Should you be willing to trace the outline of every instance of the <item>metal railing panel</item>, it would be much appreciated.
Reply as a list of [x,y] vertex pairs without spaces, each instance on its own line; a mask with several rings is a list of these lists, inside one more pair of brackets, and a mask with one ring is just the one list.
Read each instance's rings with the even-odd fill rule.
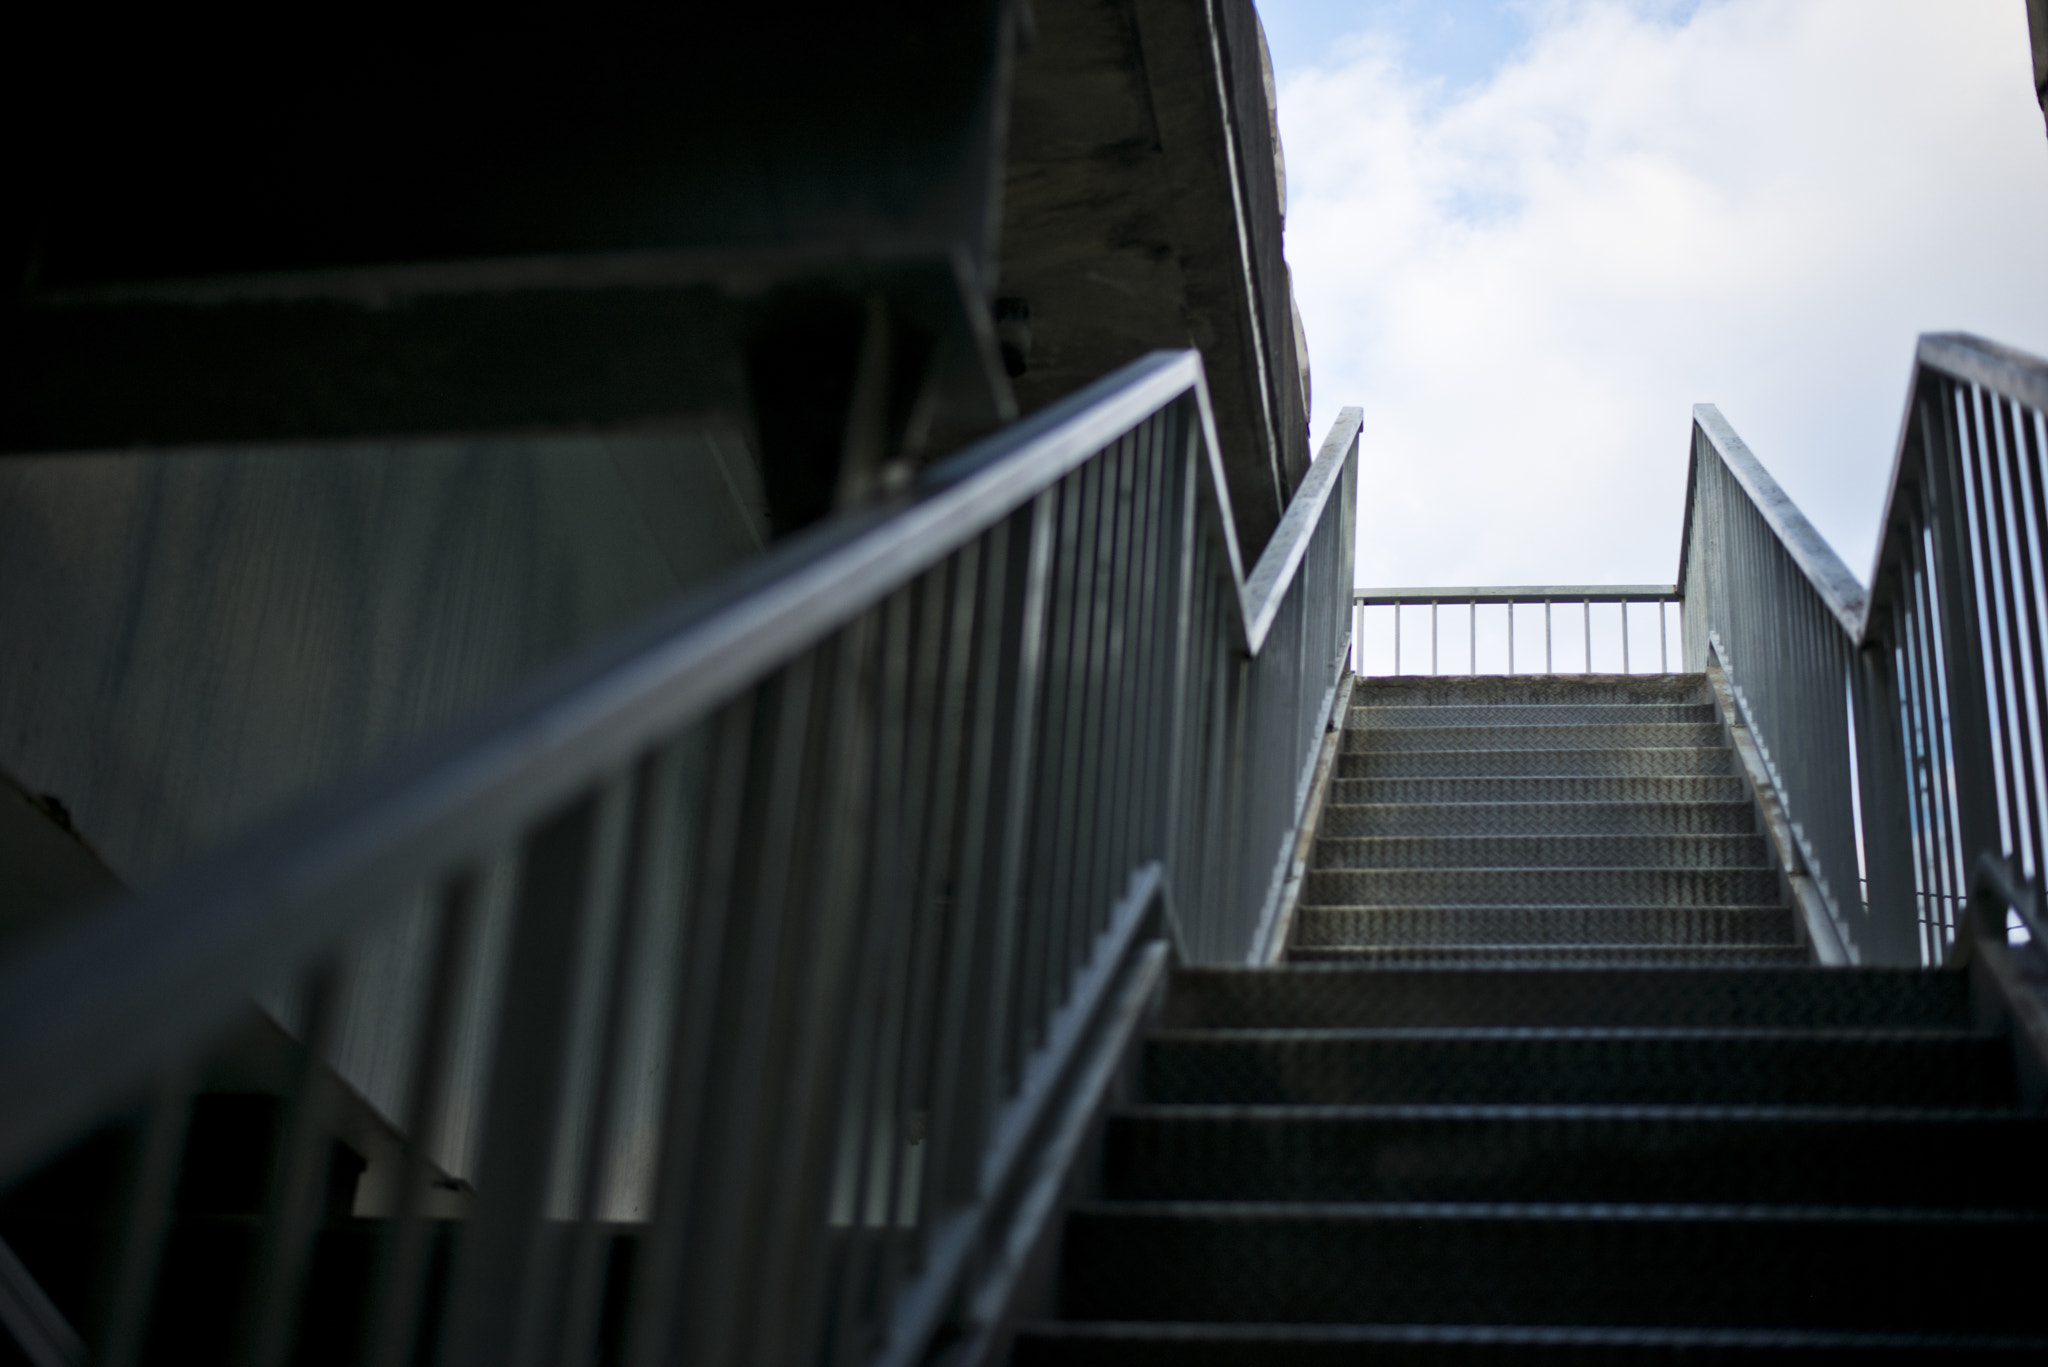
[[[1688,662],[1700,666],[1710,652],[1722,662],[1791,819],[1799,848],[1855,960],[1936,964],[1950,956],[1975,884],[2025,888],[2029,906],[2041,905],[2043,849],[2048,849],[2048,667],[2041,640],[2048,631],[2048,511],[2040,466],[2048,435],[2048,363],[1965,334],[1922,337],[1867,595],[1711,406],[1697,408],[1682,579]],[[1987,858],[2009,873],[1987,883],[1975,873]],[[2028,935],[2021,906],[2009,898],[2016,935]]]
[[[354,1210],[379,1219],[360,1361],[527,1362],[607,1354],[629,1363],[895,1360],[921,1353],[1004,1220],[1020,1171],[1142,936],[1170,934],[1185,958],[1242,962],[1269,916],[1346,648],[1358,421],[1348,410],[1258,566],[1243,574],[1196,357],[1153,356],[932,470],[907,497],[836,518],[562,670],[430,749],[267,829],[158,894],[107,907],[0,968],[0,1168],[10,1175],[155,1088],[124,1236],[88,1337],[111,1360],[132,1360],[147,1332],[183,1109],[222,1042],[264,1025],[252,993],[296,1036],[282,1146],[251,1283],[219,1307],[243,1361],[271,1364],[292,1354],[315,1244],[327,1236],[325,1137],[343,1110],[396,1135],[396,1155],[356,1185]],[[402,978],[401,1009],[370,1020],[348,984],[366,972]]]
[[[1391,674],[1442,674],[1442,609],[1465,609],[1466,674],[1479,674],[1481,607],[1504,607],[1506,674],[1594,673],[1595,604],[1618,606],[1619,673],[1638,673],[1632,642],[1638,624],[1628,611],[1633,606],[1652,606],[1656,615],[1656,664],[1651,673],[1673,672],[1672,617],[1683,601],[1675,585],[1531,585],[1424,588],[1359,588],[1351,593],[1352,640],[1358,648],[1368,639],[1368,609],[1392,608],[1393,642]],[[1542,606],[1543,667],[1522,668],[1515,642],[1515,607]],[[1403,612],[1410,608],[1428,608],[1429,643],[1427,671],[1403,669]],[[1570,655],[1557,649],[1556,609],[1579,609],[1579,670],[1566,670]],[[1354,667],[1364,676],[1378,672],[1361,658]]]

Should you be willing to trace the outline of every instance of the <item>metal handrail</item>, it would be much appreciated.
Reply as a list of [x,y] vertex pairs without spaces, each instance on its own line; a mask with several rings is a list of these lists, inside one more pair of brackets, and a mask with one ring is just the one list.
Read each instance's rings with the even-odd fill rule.
[[1358,643],[1364,636],[1364,609],[1390,606],[1395,612],[1393,674],[1402,675],[1400,614],[1403,607],[1427,606],[1430,610],[1430,676],[1438,675],[1439,609],[1462,606],[1468,608],[1468,674],[1477,674],[1480,606],[1506,606],[1508,674],[1537,672],[1517,669],[1513,607],[1520,605],[1543,606],[1544,663],[1541,674],[1554,674],[1553,607],[1558,604],[1580,607],[1584,614],[1582,640],[1586,673],[1591,671],[1593,630],[1592,605],[1619,604],[1623,613],[1620,634],[1622,673],[1633,673],[1627,607],[1638,602],[1658,605],[1658,670],[1668,672],[1670,660],[1669,633],[1664,606],[1682,601],[1674,585],[1501,586],[1413,588],[1356,588],[1352,594],[1353,640]]
[[[255,1278],[242,1302],[242,1356],[265,1365],[287,1354],[317,1218],[321,1117],[348,1099],[407,1137],[363,1360],[408,1359],[423,1325],[428,1196],[434,1180],[474,1188],[451,1269],[443,1361],[502,1361],[508,1343],[591,1333],[614,1230],[639,1230],[625,1360],[908,1360],[962,1303],[963,1279],[984,1265],[1085,1052],[1160,934],[1192,960],[1243,961],[1271,913],[1345,651],[1359,413],[1345,410],[1260,562],[1244,573],[1197,355],[1152,355],[931,469],[903,497],[836,517],[538,681],[472,724],[256,833],[155,893],[103,907],[0,965],[0,1173],[11,1176],[143,1095],[155,1095],[149,1132],[176,1134],[200,1061],[245,1022],[251,992],[305,1044]],[[138,1181],[98,1356],[118,1363],[139,1343],[170,1192]],[[579,1233],[559,1264],[546,1230],[564,1220]]]
[[2048,623],[2037,563],[2048,518],[2041,471],[2048,363],[1964,333],[1921,337],[1868,593],[1710,405],[1697,407],[1681,569],[1689,668],[1722,668],[1788,815],[1799,855],[1852,962],[1939,963],[1949,954],[1970,889],[1969,872],[1988,857],[2021,869],[2038,903],[2048,837],[2048,802],[2039,790],[2040,699],[2048,696],[2041,642]]

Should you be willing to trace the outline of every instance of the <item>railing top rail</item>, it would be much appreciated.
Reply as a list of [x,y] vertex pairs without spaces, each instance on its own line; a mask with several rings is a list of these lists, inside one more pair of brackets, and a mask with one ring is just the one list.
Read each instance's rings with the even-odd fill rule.
[[1675,585],[1563,585],[1559,586],[1511,586],[1354,589],[1353,604],[1363,606],[1428,604],[1495,603],[1519,604],[1592,602],[1597,603],[1680,601],[1681,595]]
[[[1693,411],[1695,427],[1748,495],[1752,503],[1852,640],[1860,639],[1867,608],[1867,591],[1712,404],[1697,404]],[[1688,506],[1680,563],[1681,578],[1690,546],[1691,514]]]
[[[150,895],[118,899],[0,961],[0,1095],[38,1098],[36,1107],[0,1107],[0,1170],[92,1116],[157,1062],[196,1046],[240,1010],[249,984],[314,959],[342,940],[368,908],[442,873],[450,860],[534,821],[651,744],[686,726],[1034,498],[1150,415],[1183,397],[1195,403],[1204,429],[1216,526],[1233,570],[1248,648],[1256,652],[1316,520],[1289,514],[1248,582],[1243,573],[1197,352],[1151,354],[935,466],[899,499],[838,516],[780,545],[725,581],[685,597],[597,648],[554,669],[466,725],[260,828]],[[1326,502],[1342,458],[1314,467],[1302,494]],[[1338,427],[1356,438],[1350,414]]]
[[1255,652],[1269,631],[1330,496],[1340,487],[1345,453],[1357,442],[1364,411],[1356,406],[1341,409],[1302,485],[1298,488],[1244,589],[1246,628],[1249,646]]
[[1923,334],[1918,341],[1916,356],[1918,363],[1996,391],[2029,407],[2048,411],[2048,361],[1969,333]]

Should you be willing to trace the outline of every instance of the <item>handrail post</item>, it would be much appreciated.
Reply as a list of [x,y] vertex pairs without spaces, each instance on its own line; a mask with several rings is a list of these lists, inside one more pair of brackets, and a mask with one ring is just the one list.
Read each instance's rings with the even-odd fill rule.
[[1913,836],[1904,797],[1910,782],[1892,672],[1891,615],[1888,609],[1852,659],[1850,679],[1865,867],[1864,909],[1869,937],[1867,945],[1859,939],[1860,960],[1865,963],[1918,966],[1921,959],[1915,912],[1912,864]]

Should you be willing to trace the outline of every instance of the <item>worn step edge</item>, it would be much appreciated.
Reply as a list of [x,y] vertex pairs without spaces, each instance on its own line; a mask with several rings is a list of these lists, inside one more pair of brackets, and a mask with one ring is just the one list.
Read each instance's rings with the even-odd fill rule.
[[[1583,1362],[1573,1350],[1615,1350],[1613,1361],[1633,1360],[1632,1354],[1670,1350],[1692,1363],[1694,1352],[1717,1350],[1778,1353],[1971,1353],[2027,1354],[2048,1353],[2048,1336],[1884,1333],[1833,1330],[1681,1328],[1612,1328],[1596,1326],[1329,1324],[1101,1320],[1028,1322],[1019,1329],[1020,1349],[1036,1341],[1059,1345],[1062,1352],[1093,1342],[1131,1346],[1161,1345],[1171,1353],[1154,1361],[1189,1361],[1179,1355],[1210,1345],[1224,1346],[1232,1355],[1216,1361],[1241,1362],[1244,1347],[1365,1347],[1440,1346],[1462,1349],[1557,1348],[1568,1352],[1554,1361]],[[1470,1361],[1462,1352],[1452,1362]]]
[[1379,961],[1404,970],[1436,966],[1454,970],[1486,965],[1505,969],[1580,966],[1591,968],[1626,966],[1685,968],[1719,964],[1732,967],[1807,967],[1813,959],[1805,947],[1758,943],[1700,946],[1648,946],[1613,944],[1533,945],[1501,944],[1469,945],[1444,943],[1395,946],[1303,946],[1289,952],[1292,959],[1305,966],[1368,967]]
[[1790,911],[1772,907],[1485,907],[1305,908],[1298,919],[1293,943],[1298,949],[1477,943],[1548,947],[1562,943],[1681,948],[1765,944],[1791,948],[1799,946]]

